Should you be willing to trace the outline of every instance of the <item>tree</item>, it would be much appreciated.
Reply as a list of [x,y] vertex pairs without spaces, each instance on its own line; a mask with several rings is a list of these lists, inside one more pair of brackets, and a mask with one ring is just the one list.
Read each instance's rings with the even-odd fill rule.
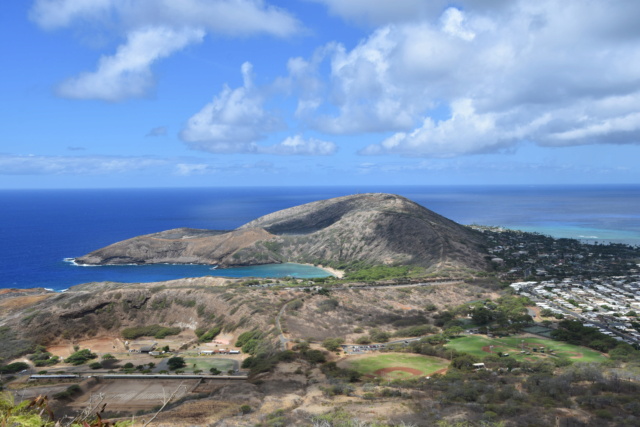
[[371,338],[368,336],[362,336],[358,338],[357,337],[356,344],[360,344],[364,345],[372,343],[371,342]]
[[323,341],[322,346],[326,348],[327,350],[332,351],[336,351],[340,349],[342,344],[344,343],[344,339],[340,338],[328,338]]
[[469,370],[473,369],[473,364],[478,362],[478,358],[470,354],[463,354],[454,358],[451,362],[451,366],[457,369],[464,370]]
[[464,331],[464,329],[462,327],[458,326],[453,326],[448,328],[444,331],[444,333],[445,335],[450,336],[457,336],[463,333]]
[[170,370],[176,370],[185,367],[186,365],[184,358],[177,356],[175,356],[168,359],[167,364]]
[[84,363],[89,360],[94,359],[98,357],[96,354],[92,353],[87,348],[82,350],[78,350],[69,356],[64,362],[69,363],[75,365],[79,365]]
[[311,349],[303,353],[303,358],[311,363],[315,364],[318,363],[323,363],[326,361],[326,357],[322,351],[318,350]]
[[478,325],[485,325],[492,321],[494,317],[492,311],[483,306],[479,306],[481,307],[477,307],[473,310],[472,317],[473,322]]

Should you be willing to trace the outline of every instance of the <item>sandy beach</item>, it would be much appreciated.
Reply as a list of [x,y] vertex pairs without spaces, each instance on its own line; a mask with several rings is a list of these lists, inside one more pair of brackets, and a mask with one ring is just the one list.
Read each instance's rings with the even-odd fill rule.
[[[343,278],[345,274],[344,271],[339,270],[331,268],[332,267],[326,267],[322,265],[314,265],[314,266],[322,269],[327,271],[338,278],[341,279]],[[311,265],[313,264],[309,264],[307,265]]]

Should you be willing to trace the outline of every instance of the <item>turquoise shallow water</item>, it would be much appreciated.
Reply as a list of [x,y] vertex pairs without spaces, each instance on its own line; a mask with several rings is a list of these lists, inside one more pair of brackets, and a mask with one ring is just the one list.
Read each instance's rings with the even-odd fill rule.
[[70,274],[76,283],[81,283],[99,281],[110,281],[128,283],[151,282],[170,280],[188,277],[196,277],[209,276],[238,278],[247,277],[255,277],[278,278],[287,277],[304,278],[327,277],[332,275],[327,271],[313,266],[290,263],[230,268],[224,269],[203,265],[174,265],[170,264],[142,265],[94,266],[79,266],[66,262],[59,267],[66,271],[65,282],[56,285],[50,282],[47,287],[58,288],[68,282]]

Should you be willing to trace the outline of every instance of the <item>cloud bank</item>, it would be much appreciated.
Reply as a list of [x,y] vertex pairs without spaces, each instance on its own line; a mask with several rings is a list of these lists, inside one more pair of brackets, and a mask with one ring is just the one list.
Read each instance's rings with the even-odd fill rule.
[[[592,144],[638,144],[640,140],[640,80],[636,71],[640,65],[640,29],[630,16],[640,16],[640,3],[622,0],[612,2],[592,1],[587,8],[581,1],[460,1],[458,7],[449,7],[443,2],[400,1],[395,12],[389,11],[387,2],[340,2],[332,0],[316,0],[326,4],[331,12],[348,20],[359,20],[381,25],[351,50],[335,42],[321,48],[309,58],[291,58],[287,80],[299,93],[297,117],[316,131],[339,135],[370,133],[387,135],[359,151],[365,155],[396,155],[430,157],[447,157],[510,150],[525,141],[543,146],[570,146]],[[322,77],[322,64],[330,65],[330,76]]]

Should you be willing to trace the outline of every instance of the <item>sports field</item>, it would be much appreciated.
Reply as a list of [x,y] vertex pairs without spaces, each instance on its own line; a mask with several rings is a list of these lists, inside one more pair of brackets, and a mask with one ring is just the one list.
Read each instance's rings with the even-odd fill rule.
[[[192,372],[198,369],[202,370],[204,374],[209,374],[210,368],[215,367],[220,371],[226,374],[228,370],[233,369],[234,367],[234,360],[230,359],[224,359],[202,356],[204,357],[190,358],[185,359],[186,366],[183,370]],[[194,368],[194,364],[196,365]]]
[[[607,360],[606,356],[594,350],[579,346],[572,345],[564,342],[539,337],[523,336],[518,336],[499,338],[489,338],[485,336],[463,336],[451,340],[446,346],[462,352],[464,352],[482,357],[491,353],[497,354],[498,352],[507,353],[515,358],[519,360],[532,360],[551,357],[548,352],[553,351],[554,356],[563,357],[576,361],[587,362],[601,362]],[[540,351],[544,348],[544,354]]]
[[339,363],[339,366],[357,370],[364,375],[381,377],[389,379],[404,379],[419,376],[427,376],[448,367],[449,361],[448,360],[427,356],[402,353],[386,353],[384,354],[364,355],[350,356]]

